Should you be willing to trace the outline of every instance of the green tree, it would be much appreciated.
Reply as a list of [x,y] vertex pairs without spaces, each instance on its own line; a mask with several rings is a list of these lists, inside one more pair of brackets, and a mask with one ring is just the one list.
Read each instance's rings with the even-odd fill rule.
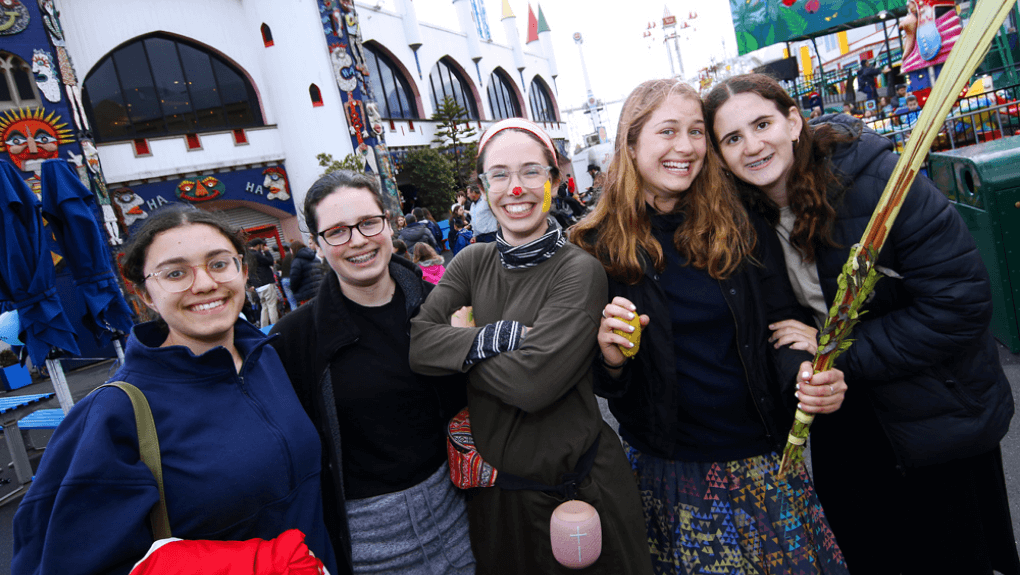
[[428,208],[435,218],[441,218],[449,209],[455,198],[457,183],[452,164],[447,158],[436,149],[425,147],[410,151],[406,154],[402,163],[401,173],[418,188],[418,194],[417,205]]
[[451,153],[453,157],[453,164],[458,187],[463,187],[470,178],[474,156],[468,149],[461,149],[462,145],[466,148],[467,140],[477,134],[466,109],[461,106],[452,97],[445,97],[431,118],[437,125],[433,143],[438,144],[442,150]]
[[320,176],[339,170],[347,170],[357,172],[364,172],[364,161],[355,154],[348,154],[341,160],[335,160],[331,154],[325,153],[319,153],[316,157],[321,167],[326,168]]

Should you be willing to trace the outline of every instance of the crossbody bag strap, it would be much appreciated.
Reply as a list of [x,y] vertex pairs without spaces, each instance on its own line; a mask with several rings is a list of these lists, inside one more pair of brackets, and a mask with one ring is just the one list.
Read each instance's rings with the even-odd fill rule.
[[115,387],[120,389],[128,395],[134,412],[139,444],[140,459],[149,468],[156,480],[159,493],[159,500],[150,512],[149,517],[155,539],[158,540],[172,537],[166,506],[158,438],[151,410],[143,392],[131,384],[123,381],[119,381],[105,384],[96,389],[104,387]]

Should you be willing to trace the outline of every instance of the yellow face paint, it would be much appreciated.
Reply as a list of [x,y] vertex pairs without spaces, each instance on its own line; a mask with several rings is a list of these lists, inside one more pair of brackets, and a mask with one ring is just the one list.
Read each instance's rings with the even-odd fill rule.
[[542,212],[546,212],[550,211],[551,207],[551,182],[547,180],[544,186],[544,198],[542,208]]

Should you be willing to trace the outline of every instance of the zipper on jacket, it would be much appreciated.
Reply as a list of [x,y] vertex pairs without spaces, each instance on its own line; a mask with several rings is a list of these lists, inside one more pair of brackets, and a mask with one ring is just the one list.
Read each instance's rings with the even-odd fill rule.
[[746,362],[741,351],[740,340],[740,326],[729,300],[725,296],[725,289],[720,281],[718,283],[722,292],[733,319],[736,332],[736,350],[742,366],[745,377],[745,381],[754,405],[766,432],[766,439],[771,447],[773,440],[773,436],[771,432],[770,427],[762,412],[759,402],[759,398],[755,396],[755,390],[751,384]]
[[289,491],[293,491],[297,486],[296,467],[293,454],[282,430],[269,418],[268,414],[260,402],[255,399],[245,388],[245,379],[243,374],[247,371],[249,363],[246,359],[242,366],[241,372],[237,376],[238,387],[243,395],[253,407],[254,411],[261,417],[265,426],[276,438],[287,457],[288,465]]

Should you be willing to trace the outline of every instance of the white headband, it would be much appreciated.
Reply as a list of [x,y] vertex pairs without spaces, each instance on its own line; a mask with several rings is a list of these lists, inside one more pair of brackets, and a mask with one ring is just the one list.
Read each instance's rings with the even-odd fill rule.
[[523,130],[536,136],[548,149],[551,153],[555,164],[557,155],[556,150],[551,139],[545,131],[535,124],[525,119],[515,117],[502,120],[489,127],[483,134],[479,141],[478,150],[481,152],[490,139],[500,132],[509,129],[514,129]]

